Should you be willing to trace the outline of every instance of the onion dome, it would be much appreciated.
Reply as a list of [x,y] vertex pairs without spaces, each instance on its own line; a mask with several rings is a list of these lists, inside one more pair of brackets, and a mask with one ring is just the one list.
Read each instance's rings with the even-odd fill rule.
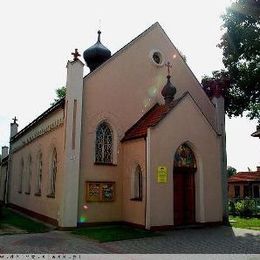
[[86,50],[84,51],[83,56],[85,61],[91,72],[94,70],[111,57],[111,51],[108,49],[101,43],[100,38],[101,31],[98,31],[98,39],[96,43],[92,46]]
[[166,104],[170,104],[173,99],[174,99],[174,95],[176,94],[176,89],[173,84],[172,84],[170,80],[171,76],[169,75],[167,75],[167,82],[163,88],[161,92],[162,96],[164,97],[165,103]]

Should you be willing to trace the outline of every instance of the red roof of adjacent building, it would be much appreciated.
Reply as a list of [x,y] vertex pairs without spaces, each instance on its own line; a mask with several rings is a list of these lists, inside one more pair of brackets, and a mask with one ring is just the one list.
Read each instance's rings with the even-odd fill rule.
[[246,182],[259,181],[260,183],[260,171],[256,171],[252,172],[239,172],[236,174],[230,177],[229,177],[228,181],[229,183],[232,182]]
[[123,139],[121,140],[124,141],[130,140],[132,139],[143,138],[147,136],[147,129],[151,127],[155,126],[172,110],[187,93],[184,93],[184,95],[178,99],[175,100],[171,103],[166,105],[162,105],[156,104],[145,114],[129,129],[127,130]]

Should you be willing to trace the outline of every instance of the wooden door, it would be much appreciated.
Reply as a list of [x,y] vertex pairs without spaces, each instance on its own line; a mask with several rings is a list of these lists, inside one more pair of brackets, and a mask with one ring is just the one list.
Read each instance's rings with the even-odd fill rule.
[[194,174],[190,172],[186,172],[188,173],[184,175],[185,179],[184,188],[185,192],[184,201],[184,224],[193,224],[195,221],[195,201],[194,182]]
[[176,172],[176,174],[174,174],[174,225],[181,225],[183,224],[184,216],[184,189],[183,191],[184,183],[184,179],[182,174]]
[[188,169],[179,169],[175,168],[173,181],[174,179],[174,224],[175,226],[182,225],[191,224],[195,222],[195,196],[194,173],[192,172]]

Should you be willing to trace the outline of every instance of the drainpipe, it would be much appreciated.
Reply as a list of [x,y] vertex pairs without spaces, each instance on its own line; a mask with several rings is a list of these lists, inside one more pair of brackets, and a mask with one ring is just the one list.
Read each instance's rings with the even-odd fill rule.
[[146,181],[147,179],[146,186],[146,202],[145,223],[145,228],[148,230],[150,230],[151,226],[151,218],[150,220],[151,214],[151,207],[150,196],[151,192],[150,179],[151,178],[150,173],[150,128],[147,129],[146,148]]

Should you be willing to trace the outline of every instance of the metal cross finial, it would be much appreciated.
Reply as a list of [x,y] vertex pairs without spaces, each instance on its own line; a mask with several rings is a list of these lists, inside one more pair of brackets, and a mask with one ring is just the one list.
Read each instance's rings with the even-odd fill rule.
[[73,60],[76,61],[77,61],[79,56],[81,56],[79,53],[77,48],[76,47],[74,54],[73,52],[71,53],[74,57]]
[[16,123],[18,120],[16,117],[16,116],[12,119],[14,124],[16,124]]
[[170,68],[172,68],[172,66],[169,61],[164,65],[168,68],[168,76],[170,76]]

